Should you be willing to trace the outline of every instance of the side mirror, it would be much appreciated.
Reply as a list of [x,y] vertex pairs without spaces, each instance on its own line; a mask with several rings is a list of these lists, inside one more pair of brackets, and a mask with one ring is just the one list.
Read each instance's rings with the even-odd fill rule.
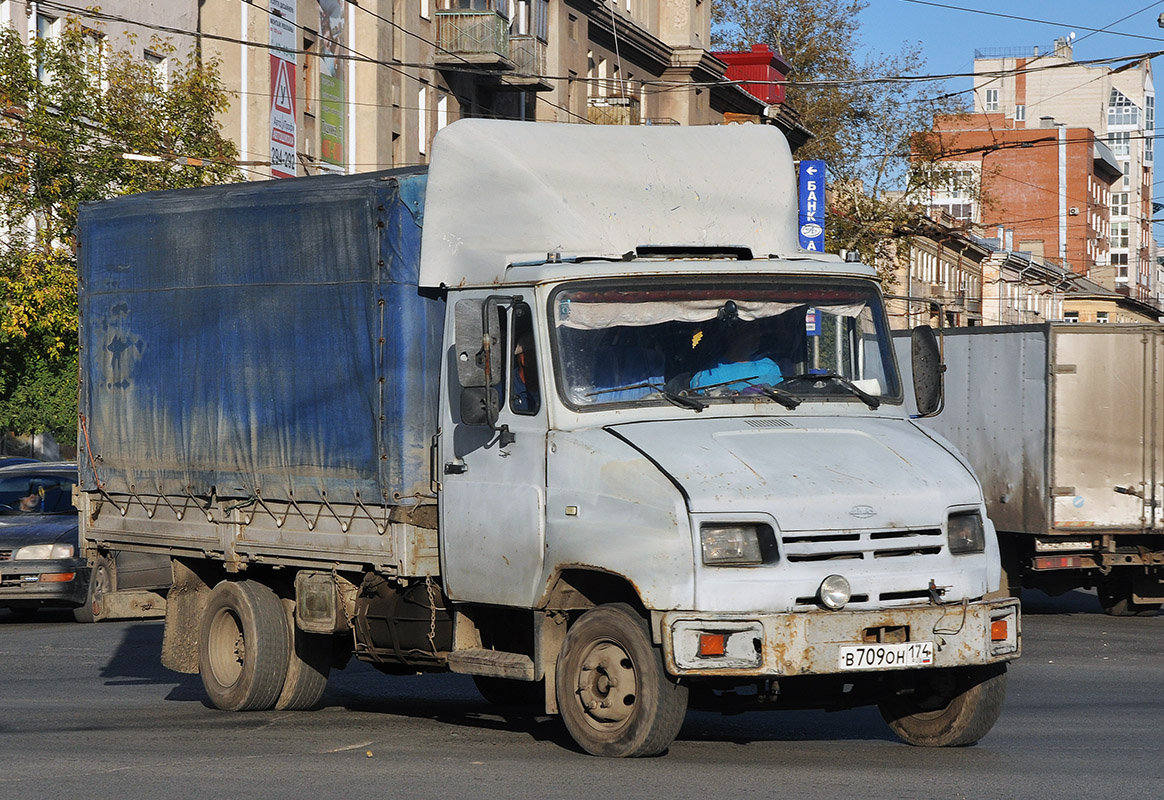
[[[496,304],[486,300],[465,299],[457,301],[455,308],[455,343],[458,381],[462,387],[471,388],[486,387],[490,375],[495,381],[502,375],[502,355],[500,345],[500,326],[496,312],[488,315],[486,307],[495,308]],[[487,337],[484,328],[486,323],[489,328]]]
[[911,359],[916,406],[920,417],[933,416],[940,412],[943,405],[943,385],[942,374],[945,368],[941,360],[940,346],[934,329],[929,326],[922,325],[913,328],[911,335]]
[[466,387],[461,390],[460,401],[460,412],[461,422],[466,425],[477,426],[491,425],[496,421],[491,418],[490,410],[498,408],[499,398],[497,390],[491,387]]

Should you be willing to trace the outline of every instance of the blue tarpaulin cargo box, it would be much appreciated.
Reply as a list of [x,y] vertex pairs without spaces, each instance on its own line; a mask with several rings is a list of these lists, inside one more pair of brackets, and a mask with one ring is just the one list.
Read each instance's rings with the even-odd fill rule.
[[429,442],[435,432],[444,298],[417,287],[426,173],[419,169],[347,176],[326,176],[141,194],[83,206],[78,223],[81,332],[80,465],[84,488],[137,494],[282,500],[408,504],[430,494]]

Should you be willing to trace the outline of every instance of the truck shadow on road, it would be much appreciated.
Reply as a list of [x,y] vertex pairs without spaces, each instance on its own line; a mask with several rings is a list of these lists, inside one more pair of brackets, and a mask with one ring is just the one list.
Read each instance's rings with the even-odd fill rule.
[[182,701],[203,700],[205,696],[199,677],[171,671],[162,665],[160,660],[164,627],[161,622],[128,625],[120,642],[107,663],[101,669],[100,675],[109,686],[159,684],[174,686],[165,699]]
[[1052,596],[1036,589],[1023,589],[1021,596],[1022,611],[1024,615],[1036,616],[1051,615],[1074,615],[1079,614],[1104,615],[1094,590],[1073,590],[1057,596]]
[[[383,676],[367,665],[352,663],[345,670],[334,673],[323,701],[323,706],[340,707],[353,712],[424,719],[469,730],[468,735],[477,736],[492,732],[524,735],[535,741],[551,743],[576,752],[582,752],[568,735],[560,719],[527,709],[494,706],[480,697],[469,677],[453,674],[401,677]],[[702,711],[689,711],[677,740],[724,742],[742,745],[765,742],[798,741],[876,740],[897,741],[874,708],[861,708],[833,713],[818,711],[764,711],[727,715]]]

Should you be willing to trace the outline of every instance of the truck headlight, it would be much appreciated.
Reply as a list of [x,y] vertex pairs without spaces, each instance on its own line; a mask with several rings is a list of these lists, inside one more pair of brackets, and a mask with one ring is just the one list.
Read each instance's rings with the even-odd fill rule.
[[74,549],[72,545],[56,543],[58,544],[40,544],[23,547],[17,550],[13,556],[13,560],[41,560],[71,558],[74,554]]
[[768,525],[743,523],[741,524],[717,524],[700,526],[700,534],[703,564],[708,565],[756,565],[775,560],[775,538],[772,529]]
[[978,512],[951,515],[948,520],[948,542],[951,553],[960,554],[982,552],[985,546],[985,537],[982,519]]

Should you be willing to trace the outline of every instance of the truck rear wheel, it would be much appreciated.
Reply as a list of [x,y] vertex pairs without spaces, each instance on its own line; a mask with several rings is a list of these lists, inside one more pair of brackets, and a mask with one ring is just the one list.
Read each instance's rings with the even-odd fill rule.
[[282,602],[270,588],[255,581],[223,581],[214,588],[207,601],[200,628],[199,647],[199,669],[203,684],[213,704],[220,709],[235,711],[271,710],[280,696],[288,670],[290,644],[287,624]]
[[328,635],[304,632],[297,626],[294,616],[294,600],[282,600],[289,633],[289,657],[287,671],[281,692],[274,706],[275,710],[306,710],[315,707],[321,699],[326,688],[330,671],[332,654],[332,637]]
[[1006,663],[988,666],[940,669],[928,675],[919,675],[919,682],[913,692],[893,696],[879,703],[879,710],[891,729],[906,743],[917,746],[936,747],[957,747],[972,745],[988,733],[998,719],[1006,692]]
[[557,663],[556,688],[558,706],[567,729],[577,744],[589,754],[612,757],[636,757],[656,755],[666,750],[680,730],[687,708],[687,688],[676,683],[666,674],[659,650],[652,645],[645,621],[628,605],[619,603],[600,606],[585,613],[568,631]]
[[1112,616],[1154,616],[1161,610],[1161,604],[1155,603],[1138,603],[1133,600],[1133,585],[1130,578],[1112,578],[1100,583],[1097,587],[1097,595],[1101,606],[1105,613]]

